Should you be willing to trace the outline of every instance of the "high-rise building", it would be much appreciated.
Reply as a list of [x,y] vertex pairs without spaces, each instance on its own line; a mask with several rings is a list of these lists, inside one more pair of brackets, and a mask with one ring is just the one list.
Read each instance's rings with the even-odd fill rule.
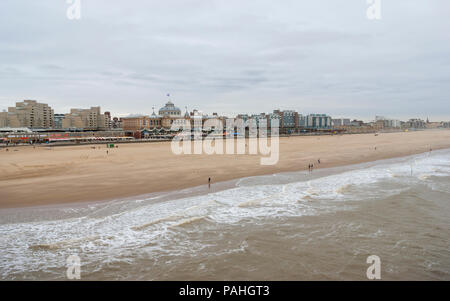
[[375,119],[375,125],[379,128],[399,128],[401,127],[401,123],[400,120],[386,118],[382,116],[376,116]]
[[105,111],[104,115],[105,117],[105,125],[107,129],[109,129],[113,126],[112,125],[111,115],[109,111]]
[[411,119],[407,122],[406,123],[406,127],[411,128],[421,129],[426,127],[426,122],[421,119]]
[[306,125],[308,128],[317,129],[326,129],[331,127],[332,125],[332,121],[331,117],[325,114],[309,114],[306,119]]
[[297,122],[297,126],[300,128],[305,128],[307,125],[307,120],[306,116],[302,115],[303,114],[298,114]]
[[7,126],[12,127],[42,128],[52,128],[54,121],[54,114],[52,109],[48,105],[43,103],[39,103],[34,100],[25,100],[22,102],[17,102],[15,107],[9,107],[6,115],[6,112],[2,112],[2,123]]
[[0,128],[7,127],[8,125],[8,112],[4,111],[2,112],[0,112]]
[[284,128],[295,128],[297,125],[298,119],[297,121],[298,115],[298,114],[296,111],[292,110],[285,110],[281,112],[281,127]]
[[109,129],[109,124],[108,119],[103,113],[102,115],[100,107],[92,107],[89,109],[71,109],[69,114],[65,114],[65,116],[62,122],[62,127],[67,129],[68,128],[74,128],[86,130],[102,130]]
[[62,126],[62,122],[65,117],[65,114],[54,114],[54,129],[60,129],[64,128]]
[[285,129],[292,129],[297,127],[298,125],[298,114],[296,111],[292,110],[287,110],[281,111],[278,109],[273,111],[273,114],[279,115],[280,119],[280,123],[279,124],[280,128]]

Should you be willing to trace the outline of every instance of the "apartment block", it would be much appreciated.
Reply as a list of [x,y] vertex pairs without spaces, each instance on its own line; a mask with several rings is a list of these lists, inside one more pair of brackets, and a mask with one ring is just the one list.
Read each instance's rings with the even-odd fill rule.
[[87,130],[104,130],[109,129],[109,118],[105,114],[101,114],[101,110],[100,107],[92,107],[89,109],[82,109],[74,108],[70,110],[70,113],[66,114],[62,122],[62,128],[68,129],[69,128],[73,128]]
[[15,107],[9,107],[7,112],[2,112],[0,119],[0,124],[5,126],[12,127],[43,128],[52,128],[54,123],[54,113],[51,107],[46,104],[38,102],[34,100],[25,100],[22,102],[17,102]]

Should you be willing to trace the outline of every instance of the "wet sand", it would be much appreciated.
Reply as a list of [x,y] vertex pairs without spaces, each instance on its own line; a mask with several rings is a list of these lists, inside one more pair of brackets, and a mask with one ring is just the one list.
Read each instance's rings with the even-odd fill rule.
[[[163,191],[175,190],[207,184],[210,176],[214,187],[217,182],[252,176],[308,169],[308,164],[314,163],[315,168],[322,168],[346,165],[404,156],[450,147],[450,130],[430,130],[413,132],[383,133],[377,136],[370,134],[331,136],[309,136],[280,138],[280,158],[276,165],[266,166],[260,165],[260,155],[176,155],[172,153],[170,143],[119,144],[119,148],[107,149],[105,145],[93,145],[50,147],[20,147],[0,150],[0,208],[9,208],[107,200]],[[319,158],[322,164],[316,163]]]

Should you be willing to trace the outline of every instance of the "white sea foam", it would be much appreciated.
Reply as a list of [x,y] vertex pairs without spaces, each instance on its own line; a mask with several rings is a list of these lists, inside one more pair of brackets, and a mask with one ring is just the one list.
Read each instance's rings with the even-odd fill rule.
[[[351,206],[346,206],[346,202],[369,201],[394,195],[416,183],[420,183],[436,187],[436,183],[427,183],[434,177],[450,177],[450,151],[442,151],[430,156],[422,155],[398,162],[393,161],[381,162],[370,167],[362,166],[355,169],[301,181],[289,181],[290,177],[295,178],[295,174],[278,176],[286,183],[274,185],[259,183],[258,177],[252,178],[250,186],[248,181],[239,181],[238,187],[208,194],[159,202],[154,202],[155,197],[120,201],[104,205],[97,205],[79,209],[69,208],[59,209],[69,217],[58,220],[47,220],[28,222],[0,223],[0,279],[10,279],[12,275],[27,271],[45,271],[66,266],[65,257],[74,253],[82,254],[82,260],[84,264],[130,259],[123,255],[143,247],[157,257],[162,252],[174,254],[199,250],[205,246],[200,242],[183,240],[183,231],[198,231],[195,227],[203,225],[220,229],[222,225],[228,225],[259,221],[265,219],[295,216],[315,215],[338,210],[348,210]],[[0,211],[0,220],[4,217]]]

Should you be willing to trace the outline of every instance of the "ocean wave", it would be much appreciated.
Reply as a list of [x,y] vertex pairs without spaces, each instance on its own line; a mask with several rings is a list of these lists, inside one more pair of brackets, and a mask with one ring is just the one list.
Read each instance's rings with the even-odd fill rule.
[[184,226],[191,225],[191,224],[206,220],[206,216],[196,216],[198,217],[193,217],[181,220],[180,222],[174,224],[169,226],[169,228],[183,227]]
[[[244,222],[258,223],[265,220],[323,214],[339,210],[352,210],[360,202],[379,199],[397,195],[419,184],[449,193],[444,177],[450,176],[450,170],[441,166],[450,164],[449,152],[430,156],[416,157],[398,162],[381,162],[369,167],[362,167],[313,178],[301,172],[280,175],[282,184],[271,184],[266,182],[267,176],[262,182],[256,177],[240,181],[238,187],[206,194],[148,203],[144,202],[143,198],[126,200],[105,205],[98,205],[85,210],[64,208],[64,220],[5,223],[0,225],[0,232],[9,234],[1,237],[0,253],[4,254],[0,270],[13,272],[25,271],[40,268],[44,260],[48,266],[65,267],[65,262],[52,251],[65,252],[70,249],[78,248],[85,251],[85,263],[95,266],[107,256],[120,258],[125,251],[144,249],[155,257],[163,256],[168,249],[172,252],[193,252],[202,248],[193,241],[186,240],[185,231],[175,231],[189,226],[204,227],[218,227],[240,225]],[[174,245],[174,241],[181,241],[186,247],[177,249]],[[247,246],[234,247],[234,250],[246,250]],[[374,238],[384,233],[377,232],[369,235]],[[81,232],[83,237],[72,239],[62,238],[80,237]],[[411,178],[411,164],[414,172]],[[304,180],[299,180],[299,173]],[[34,216],[41,211],[34,211]],[[144,231],[150,227],[152,231]]]
[[99,236],[93,236],[91,237],[87,237],[72,239],[65,240],[52,243],[47,243],[30,245],[29,248],[31,250],[55,250],[63,248],[72,248],[83,243],[85,243],[93,241],[99,238]]
[[137,226],[130,227],[132,228],[130,229],[135,230],[137,231],[145,229],[156,224],[163,223],[161,222],[173,221],[177,220],[181,218],[181,216],[175,215],[173,216],[169,216],[151,221],[147,223]]

